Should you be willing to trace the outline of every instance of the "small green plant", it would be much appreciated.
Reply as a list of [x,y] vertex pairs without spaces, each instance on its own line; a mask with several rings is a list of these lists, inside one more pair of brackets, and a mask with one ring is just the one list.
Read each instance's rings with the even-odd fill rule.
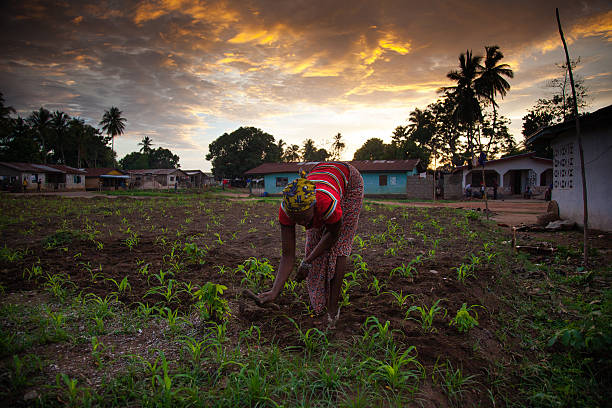
[[201,311],[202,317],[206,320],[212,320],[216,322],[226,321],[229,316],[229,309],[227,301],[220,297],[227,288],[227,287],[223,285],[208,282],[192,294],[197,300],[195,306]]
[[[443,299],[437,299],[430,308],[425,305],[421,306],[411,306],[406,313],[405,319],[414,320],[420,323],[421,327],[424,332],[431,332],[436,330],[433,327],[433,323],[435,318],[438,314],[442,314],[443,320],[447,314],[447,310],[438,305]],[[419,312],[419,317],[417,318],[410,317],[410,314],[415,311]]]
[[358,235],[355,235],[353,243],[357,245],[359,249],[364,249],[367,245],[367,241],[363,239]]
[[[371,358],[371,363],[373,363],[374,372],[368,379],[378,381],[383,381],[389,385],[391,389],[396,390],[406,385],[410,381],[416,383],[424,377],[425,370],[421,363],[416,359],[416,347],[411,346],[400,355],[395,352],[392,355],[386,362]],[[415,384],[411,389],[412,393],[418,389],[418,384]]]
[[269,263],[268,259],[264,258],[260,260],[256,258],[252,257],[237,267],[234,271],[234,273],[240,273],[244,275],[243,279],[241,280],[241,284],[246,286],[258,292],[262,290],[266,286],[275,278],[273,266]]
[[14,250],[5,245],[2,247],[0,247],[0,259],[5,261],[12,262],[23,259],[24,255],[27,253],[27,249],[26,251]]
[[408,300],[412,298],[414,296],[411,294],[403,295],[403,289],[398,292],[394,291],[386,292],[392,295],[395,301],[398,305],[400,309],[402,309],[408,304]]
[[32,265],[32,267],[30,268],[25,268],[22,276],[25,278],[27,274],[27,278],[29,282],[32,278],[36,279],[43,275],[42,265]]
[[295,327],[298,333],[299,339],[303,343],[306,354],[309,355],[313,352],[318,349],[322,346],[327,346],[328,340],[326,336],[323,332],[316,328],[311,328],[304,332],[298,324],[291,318],[287,318]]
[[368,289],[373,290],[377,296],[378,296],[385,285],[385,284],[380,282],[376,277],[376,276],[371,277],[373,278],[372,281],[368,287]]
[[91,353],[94,360],[96,364],[99,369],[102,369],[104,364],[102,358],[104,353],[106,349],[106,346],[95,336],[93,336],[91,340],[92,346],[92,351]]
[[447,362],[442,364],[435,363],[432,376],[434,383],[438,383],[447,397],[452,406],[462,406],[463,394],[466,390],[466,387],[475,383],[474,379],[476,375],[464,376],[462,368],[454,368],[448,359]]
[[[450,320],[449,326],[457,326],[458,330],[462,333],[467,332],[474,327],[478,325],[478,315],[475,309],[477,307],[483,307],[479,305],[473,305],[468,308],[466,303],[463,303],[461,308],[457,312],[455,317]],[[475,315],[473,316],[469,313],[471,312]]]
[[354,286],[359,286],[358,282],[354,281],[356,280],[351,280],[343,279],[343,284],[341,290],[341,300],[339,304],[340,307],[342,307],[350,305],[349,297],[349,293],[350,289]]
[[457,273],[457,278],[461,283],[465,284],[467,279],[471,277],[475,277],[474,268],[473,264],[468,264],[462,263],[461,265],[453,269],[455,269]]
[[186,255],[189,261],[198,264],[203,265],[205,262],[205,256],[206,258],[208,248],[199,248],[196,243],[184,243],[183,251]]

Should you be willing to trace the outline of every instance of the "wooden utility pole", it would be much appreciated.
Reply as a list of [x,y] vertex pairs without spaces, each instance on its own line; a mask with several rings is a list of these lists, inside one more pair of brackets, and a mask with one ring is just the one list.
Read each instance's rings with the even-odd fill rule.
[[570,59],[568,50],[561,25],[558,8],[556,8],[556,16],[558,24],[559,33],[563,44],[566,58],[573,98],[573,112],[575,120],[576,134],[578,141],[579,150],[582,181],[583,209],[583,222],[584,226],[583,231],[583,261],[585,266],[587,266],[588,260],[588,209],[587,190],[583,148],[580,128],[580,124],[578,112],[576,95]]

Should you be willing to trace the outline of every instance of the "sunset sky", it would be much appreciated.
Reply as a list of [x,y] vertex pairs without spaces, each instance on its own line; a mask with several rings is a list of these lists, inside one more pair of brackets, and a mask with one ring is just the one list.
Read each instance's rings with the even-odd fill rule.
[[551,95],[546,81],[563,74],[555,65],[565,59],[554,16],[558,6],[572,57],[582,61],[576,74],[584,79],[590,95],[590,111],[612,104],[612,2],[606,1],[392,1],[274,0],[218,1],[173,0],[151,1],[18,1],[2,0],[0,22],[0,89],[7,103],[24,116],[41,106],[80,117],[96,127],[106,109],[116,105],[128,120],[126,133],[114,141],[119,159],[138,148],[137,144],[145,135],[152,138],[155,146],[167,147],[180,156],[181,168],[211,170],[205,158],[210,141],[241,126],[255,126],[290,144],[300,144],[309,137],[325,148],[339,131],[348,143],[343,159],[351,159],[354,152],[367,138],[378,137],[388,141],[395,126],[406,124],[410,112],[437,100],[436,89],[452,84],[445,79],[448,71],[457,67],[459,54],[469,48],[482,55],[485,45],[498,44],[515,73],[508,96],[499,103],[501,113],[512,120],[511,130],[517,141],[521,141],[521,119],[538,98]]

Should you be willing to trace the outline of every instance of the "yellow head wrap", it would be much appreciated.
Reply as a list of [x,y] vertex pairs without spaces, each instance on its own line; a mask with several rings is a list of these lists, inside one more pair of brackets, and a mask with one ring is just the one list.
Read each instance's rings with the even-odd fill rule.
[[306,179],[306,172],[301,169],[299,177],[287,185],[283,190],[283,206],[287,211],[298,212],[306,210],[315,204],[315,183]]

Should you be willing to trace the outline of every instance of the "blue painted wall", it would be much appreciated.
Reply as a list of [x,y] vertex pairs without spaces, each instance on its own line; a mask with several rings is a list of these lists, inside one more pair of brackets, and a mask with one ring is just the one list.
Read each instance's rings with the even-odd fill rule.
[[[364,194],[406,194],[406,190],[407,176],[418,175],[416,168],[409,172],[373,172],[361,173],[364,180]],[[281,194],[284,187],[276,187],[276,179],[279,177],[286,177],[289,183],[298,177],[298,173],[277,173],[273,174],[268,174],[264,176],[265,191],[269,194]],[[379,175],[387,175],[387,186],[379,186]],[[393,178],[395,178],[395,184],[392,184]]]
[[273,174],[268,174],[264,176],[264,180],[265,192],[269,194],[276,194],[278,195],[282,193],[284,186],[280,187],[276,187],[276,179],[280,177],[286,177],[289,183],[296,179],[299,175],[296,173],[275,173]]
[[[364,180],[364,194],[406,194],[407,172],[398,173],[400,172],[373,172],[371,173],[361,173]],[[383,186],[379,185],[379,176],[386,175],[387,177],[387,185]]]

